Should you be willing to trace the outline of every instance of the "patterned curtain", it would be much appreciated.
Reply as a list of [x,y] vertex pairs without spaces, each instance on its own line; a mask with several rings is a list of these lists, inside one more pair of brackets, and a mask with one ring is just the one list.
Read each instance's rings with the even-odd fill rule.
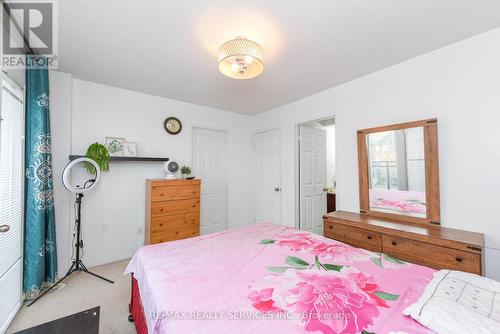
[[51,146],[49,106],[49,90],[48,71],[46,66],[37,64],[46,64],[45,60],[37,63],[38,56],[32,55],[27,55],[28,58],[32,58],[35,65],[30,68],[26,69],[25,159],[26,172],[25,179],[25,212],[24,235],[24,275],[23,288],[26,300],[35,298],[43,288],[55,282],[57,266],[55,225]]

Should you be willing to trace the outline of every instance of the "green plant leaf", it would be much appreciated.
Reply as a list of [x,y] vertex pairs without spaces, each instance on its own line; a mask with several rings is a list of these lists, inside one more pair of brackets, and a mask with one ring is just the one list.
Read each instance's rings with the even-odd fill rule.
[[286,256],[286,263],[295,267],[305,267],[309,266],[309,263],[297,257],[292,256],[288,256],[287,258]]
[[268,239],[264,239],[260,241],[259,244],[273,244],[275,241],[276,240]]
[[386,254],[383,254],[383,256],[386,261],[398,264],[405,264],[407,263],[403,261],[393,257]]
[[399,295],[392,294],[384,292],[377,291],[373,293],[378,297],[384,300],[397,300],[399,297]]
[[290,267],[267,267],[267,270],[272,271],[270,272],[282,273],[286,271],[288,269],[290,269]]
[[321,264],[323,268],[324,267],[326,270],[333,271],[339,271],[345,266],[340,265],[328,264]]
[[[105,146],[96,142],[90,145],[89,146],[86,153],[86,157],[87,157],[95,161],[99,166],[102,172],[106,172],[109,171],[109,152]],[[93,165],[85,161],[84,166],[90,174],[95,175],[96,173],[95,169]]]
[[186,165],[183,165],[181,168],[181,174],[188,175],[190,175],[192,172],[190,167]]
[[371,261],[378,266],[382,268],[383,268],[383,266],[381,262],[381,259],[378,257],[373,257],[375,258],[371,258]]

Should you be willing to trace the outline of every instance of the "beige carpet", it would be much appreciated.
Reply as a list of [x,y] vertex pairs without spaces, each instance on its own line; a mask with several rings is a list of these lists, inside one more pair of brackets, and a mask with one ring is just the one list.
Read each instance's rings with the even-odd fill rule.
[[79,312],[100,305],[100,334],[117,333],[123,334],[136,333],[134,324],[127,321],[131,286],[130,275],[122,275],[129,260],[125,260],[88,269],[116,282],[111,284],[83,272],[73,274],[65,280],[65,286],[46,295],[30,307],[23,306],[13,321],[6,333],[11,333]]

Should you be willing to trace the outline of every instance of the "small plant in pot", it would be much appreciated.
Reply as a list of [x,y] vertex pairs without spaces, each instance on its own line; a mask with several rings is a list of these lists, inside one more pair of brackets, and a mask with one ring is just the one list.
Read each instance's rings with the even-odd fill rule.
[[185,165],[181,167],[181,173],[183,177],[184,178],[188,178],[191,174],[192,172],[190,167]]
[[[98,142],[89,145],[85,156],[95,161],[99,166],[102,172],[106,172],[109,171],[109,153],[106,147]],[[93,175],[97,173],[93,165],[89,163],[85,163],[84,166],[89,173]]]

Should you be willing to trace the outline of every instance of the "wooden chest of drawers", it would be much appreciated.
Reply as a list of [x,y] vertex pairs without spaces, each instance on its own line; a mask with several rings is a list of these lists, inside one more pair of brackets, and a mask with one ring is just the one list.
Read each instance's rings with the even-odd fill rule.
[[324,236],[361,248],[384,253],[403,260],[437,269],[451,269],[483,275],[483,251],[484,238],[483,234],[452,229],[436,226],[426,226],[386,220],[365,215],[342,211],[338,211],[324,215]]
[[145,244],[152,244],[198,236],[200,232],[200,180],[179,180],[149,179],[145,182],[147,187],[146,201]]

